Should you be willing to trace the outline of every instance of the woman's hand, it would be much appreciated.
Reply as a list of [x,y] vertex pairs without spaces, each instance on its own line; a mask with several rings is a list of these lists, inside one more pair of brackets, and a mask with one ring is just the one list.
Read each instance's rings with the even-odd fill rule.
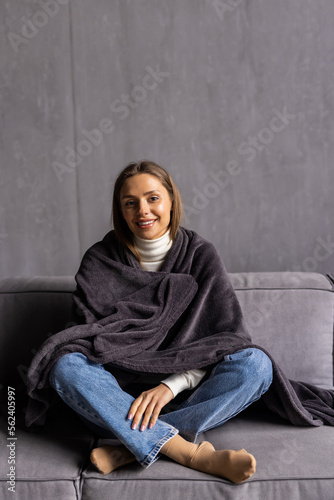
[[166,385],[162,383],[160,385],[149,390],[141,393],[139,397],[135,399],[130,408],[128,416],[128,419],[133,419],[132,426],[131,424],[132,429],[136,429],[140,422],[142,417],[144,417],[140,427],[140,431],[144,431],[149,423],[149,428],[153,428],[162,408],[170,401],[174,398],[172,390]]

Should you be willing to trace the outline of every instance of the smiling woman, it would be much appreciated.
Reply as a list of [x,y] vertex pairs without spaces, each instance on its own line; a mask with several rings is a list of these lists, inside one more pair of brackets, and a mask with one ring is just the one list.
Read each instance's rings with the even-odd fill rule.
[[182,203],[180,193],[168,172],[152,161],[144,160],[140,162],[132,162],[121,172],[115,182],[112,209],[112,216],[115,232],[119,240],[128,247],[130,251],[134,254],[140,263],[142,259],[135,243],[135,236],[150,240],[157,239],[170,230],[170,241],[174,241],[182,216]]
[[170,222],[172,206],[172,201],[168,192],[158,179],[149,174],[138,174],[126,180],[121,189],[121,206],[122,214],[132,233],[138,236],[149,239],[155,239],[163,235],[168,229]]
[[[47,377],[51,386],[68,405],[101,437],[117,437],[124,446],[118,447],[107,445],[92,450],[91,460],[100,472],[107,473],[135,459],[145,468],[153,464],[162,454],[185,466],[239,483],[251,477],[255,471],[255,458],[245,450],[217,450],[207,441],[195,444],[198,435],[222,424],[258,399],[268,390],[272,380],[272,364],[265,352],[252,346],[235,293],[223,264],[214,246],[195,232],[180,226],[182,204],[179,192],[167,171],[152,161],[144,160],[137,163],[131,163],[121,171],[115,182],[112,214],[114,229],[86,252],[76,277],[77,288],[73,295],[75,326],[58,334],[45,343],[34,358],[28,373],[28,395],[38,400],[38,407],[45,396],[38,393]],[[31,405],[26,415],[28,426],[39,416]]]

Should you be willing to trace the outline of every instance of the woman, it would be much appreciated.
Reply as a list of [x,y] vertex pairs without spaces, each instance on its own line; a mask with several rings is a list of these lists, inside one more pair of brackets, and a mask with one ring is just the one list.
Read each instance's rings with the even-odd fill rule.
[[[193,443],[199,434],[222,424],[261,397],[268,389],[272,380],[272,363],[263,351],[253,348],[244,324],[240,308],[224,267],[212,245],[194,232],[180,226],[182,207],[180,195],[169,174],[154,162],[146,160],[129,164],[119,175],[114,185],[113,206],[114,230],[86,253],[76,278],[78,286],[74,296],[77,326],[56,338],[53,345],[48,347],[50,363],[49,382],[63,400],[101,437],[116,437],[124,444],[120,448],[107,445],[92,450],[91,461],[101,473],[108,473],[120,466],[136,459],[144,467],[148,467],[163,454],[182,465],[240,483],[251,477],[255,471],[255,458],[245,450],[215,450],[210,442]],[[51,357],[56,345],[58,354],[56,359]]]

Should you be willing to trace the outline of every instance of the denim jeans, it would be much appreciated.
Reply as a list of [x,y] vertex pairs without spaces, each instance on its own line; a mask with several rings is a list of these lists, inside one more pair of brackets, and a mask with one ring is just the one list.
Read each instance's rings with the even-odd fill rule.
[[91,361],[81,353],[66,354],[57,361],[51,370],[49,378],[50,383],[62,399],[99,433],[103,437],[117,437],[133,454],[143,467],[147,467],[159,458],[159,452],[163,445],[178,433],[189,441],[194,442],[199,434],[223,424],[258,399],[267,391],[272,381],[272,364],[264,352],[258,349],[248,348],[226,356],[223,361],[215,365],[208,378],[192,391],[189,397],[173,411],[160,415],[153,428],[140,431],[138,427],[135,431],[131,427],[131,421],[126,418],[134,398],[120,387],[115,377],[101,365]]

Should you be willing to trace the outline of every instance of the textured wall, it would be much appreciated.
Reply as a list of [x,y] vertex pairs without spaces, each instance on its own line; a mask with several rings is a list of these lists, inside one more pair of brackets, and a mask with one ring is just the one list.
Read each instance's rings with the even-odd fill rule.
[[334,210],[333,128],[334,6],[332,0],[190,0],[161,2],[157,0],[97,0],[93,2],[86,0],[12,0],[0,4],[1,169],[0,220],[1,276],[29,274],[50,275],[74,274],[84,251],[108,231],[113,183],[122,166],[133,160],[151,158],[169,170],[180,189],[185,206],[186,219],[183,225],[197,231],[215,244],[230,272],[245,271],[307,270],[334,272],[334,234],[332,221]]

